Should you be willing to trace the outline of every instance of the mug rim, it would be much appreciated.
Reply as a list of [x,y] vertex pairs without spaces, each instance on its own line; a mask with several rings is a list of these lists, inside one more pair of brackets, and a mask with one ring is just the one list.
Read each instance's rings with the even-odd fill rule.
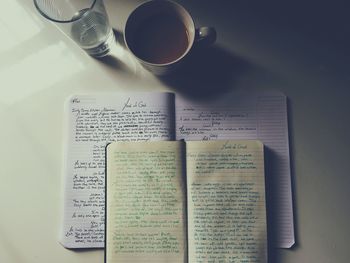
[[[195,40],[195,32],[196,30],[193,18],[192,17],[188,11],[181,5],[173,1],[169,0],[151,0],[141,3],[135,7],[135,8],[129,15],[127,19],[126,23],[124,27],[124,40],[125,44],[128,49],[138,60],[147,65],[159,67],[167,66],[175,64],[182,60],[189,52],[192,48]],[[153,63],[145,60],[141,58],[133,52],[128,43],[126,34],[126,30],[131,17],[137,10],[145,5],[155,2],[166,3],[179,8],[190,18],[190,27],[192,27],[193,31],[193,36],[191,40],[190,42],[189,40],[188,46],[185,52],[175,60],[165,63]],[[186,29],[188,28],[185,24]]]

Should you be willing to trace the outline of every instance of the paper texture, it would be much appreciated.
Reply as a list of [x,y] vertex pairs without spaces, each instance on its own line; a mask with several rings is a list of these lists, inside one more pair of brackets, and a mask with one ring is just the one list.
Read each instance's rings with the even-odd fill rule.
[[162,142],[126,143],[118,142],[109,145],[107,151],[107,189],[106,220],[107,224],[106,239],[106,263],[118,263],[122,262],[139,263],[147,262],[162,263],[187,263],[186,234],[185,184],[183,175],[184,171],[184,142]]
[[187,182],[188,204],[188,234],[189,262],[193,263],[216,262],[239,262],[262,263],[267,262],[267,246],[265,192],[264,161],[263,156],[263,145],[258,141],[212,141],[210,142],[187,142]]
[[238,94],[225,95],[225,97],[203,102],[196,102],[176,95],[176,139],[194,140],[259,139],[265,144],[267,188],[267,199],[269,215],[269,225],[273,226],[273,232],[270,238],[277,247],[288,248],[294,244],[294,231],[289,152],[286,96],[282,94],[276,93],[259,93],[250,95]]
[[174,140],[174,95],[167,93],[144,93],[116,94],[109,94],[72,96],[69,100],[66,107],[68,119],[66,149],[64,173],[65,182],[64,195],[64,221],[61,239],[61,243],[66,247],[73,248],[104,247],[104,238],[105,172],[105,147],[107,143],[117,140],[124,141]]
[[118,140],[122,141],[135,140],[171,140],[175,139],[196,140],[242,139],[260,139],[265,145],[267,187],[267,200],[269,216],[268,224],[273,226],[273,232],[269,239],[279,247],[291,247],[294,243],[294,232],[289,153],[286,97],[278,93],[240,94],[227,95],[223,98],[202,102],[187,99],[167,93],[141,93],[119,94],[107,94],[74,96],[67,102],[67,130],[66,149],[64,173],[65,180],[64,195],[64,221],[61,239],[63,245],[71,248],[104,247],[104,152],[106,143]]

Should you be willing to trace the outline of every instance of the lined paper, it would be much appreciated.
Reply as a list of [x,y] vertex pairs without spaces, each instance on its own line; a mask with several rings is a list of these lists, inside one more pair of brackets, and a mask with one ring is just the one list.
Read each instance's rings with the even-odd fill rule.
[[184,142],[116,142],[109,145],[107,149],[107,187],[106,220],[107,224],[106,233],[106,263],[117,263],[121,262],[140,263],[146,262],[163,263],[182,263],[187,262],[186,222],[184,169]]
[[288,133],[287,110],[286,98],[283,94],[273,92],[269,93],[259,93],[246,95],[242,94],[226,94],[225,97],[216,99],[212,101],[199,102],[182,97],[176,96],[175,107],[176,105],[176,139],[195,140],[257,139],[264,143],[266,156],[267,198],[269,218],[269,224],[273,230],[271,234],[271,240],[277,247],[288,248],[294,244],[294,233],[290,167]]
[[64,174],[65,181],[64,194],[64,218],[61,242],[65,247],[74,248],[104,247],[105,195],[105,148],[107,143],[114,141],[139,141],[170,140],[174,139],[174,95],[169,93],[129,93],[125,94],[117,93],[107,94],[72,96],[67,103],[67,135]]
[[187,142],[187,178],[188,206],[188,234],[189,262],[193,263],[216,262],[236,262],[267,263],[267,237],[265,193],[264,161],[263,146],[261,142],[252,140],[248,141],[237,140],[239,141],[229,141]]

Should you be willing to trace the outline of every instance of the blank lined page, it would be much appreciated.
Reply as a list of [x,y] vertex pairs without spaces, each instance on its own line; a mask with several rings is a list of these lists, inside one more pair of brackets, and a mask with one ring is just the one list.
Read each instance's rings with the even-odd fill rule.
[[177,96],[175,104],[176,106],[176,139],[195,140],[242,139],[260,139],[265,145],[267,187],[267,194],[269,218],[269,223],[273,232],[271,236],[271,240],[277,247],[288,248],[294,244],[294,233],[290,167],[288,133],[287,111],[286,98],[283,94],[272,92],[269,93],[243,94],[225,94],[225,96],[211,101],[200,102]]
[[106,263],[120,263],[124,262],[135,263],[151,262],[156,263],[187,263],[186,221],[184,169],[184,142],[116,142],[109,145],[107,149],[107,187],[106,220],[107,224],[106,233]]
[[187,142],[187,181],[188,203],[188,234],[189,262],[194,263],[217,262],[234,262],[267,263],[267,236],[265,194],[265,182],[264,171],[263,146],[261,142],[253,140],[245,141],[234,141]]
[[169,140],[174,139],[174,95],[167,93],[106,93],[91,95],[79,95],[71,97],[67,103],[66,111],[67,121],[66,133],[67,135],[64,174],[65,181],[64,196],[64,218],[61,242],[66,247],[73,248],[104,247],[104,239],[105,171],[105,148],[107,143],[117,140],[122,141],[136,141]]

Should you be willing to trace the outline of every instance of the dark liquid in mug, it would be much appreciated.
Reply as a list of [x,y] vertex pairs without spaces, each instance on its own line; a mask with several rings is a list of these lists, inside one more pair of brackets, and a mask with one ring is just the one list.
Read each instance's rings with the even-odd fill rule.
[[174,61],[183,55],[187,50],[189,43],[188,33],[185,26],[180,19],[175,16],[169,15],[161,15],[155,15],[144,20],[141,24],[135,31],[132,42],[130,47],[137,56],[143,60],[151,63],[160,64],[170,63],[170,62]]

